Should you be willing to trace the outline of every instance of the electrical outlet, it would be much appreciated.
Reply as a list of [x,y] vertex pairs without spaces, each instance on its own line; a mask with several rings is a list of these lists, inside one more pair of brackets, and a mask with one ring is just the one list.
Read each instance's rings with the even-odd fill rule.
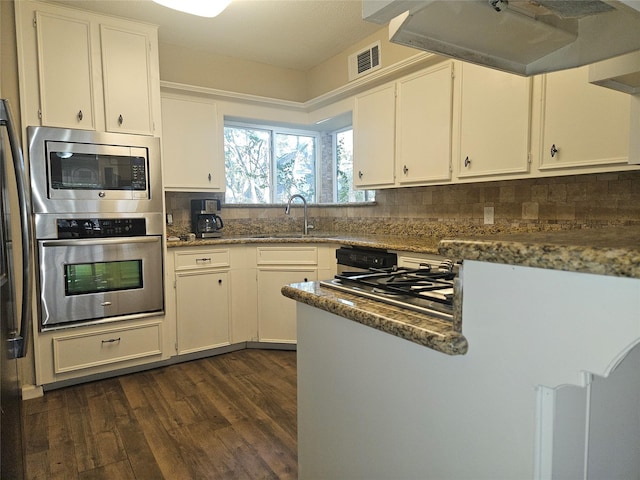
[[492,206],[487,206],[489,207],[484,207],[484,224],[494,224],[494,207]]

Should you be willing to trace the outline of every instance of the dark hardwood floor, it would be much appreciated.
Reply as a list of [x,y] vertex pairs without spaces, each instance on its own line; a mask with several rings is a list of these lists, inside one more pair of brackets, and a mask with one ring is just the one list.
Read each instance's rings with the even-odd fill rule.
[[242,350],[235,352],[158,369],[46,392],[44,397],[25,401],[27,478],[32,479],[287,479],[297,477],[296,388],[296,353],[292,351],[260,350]]

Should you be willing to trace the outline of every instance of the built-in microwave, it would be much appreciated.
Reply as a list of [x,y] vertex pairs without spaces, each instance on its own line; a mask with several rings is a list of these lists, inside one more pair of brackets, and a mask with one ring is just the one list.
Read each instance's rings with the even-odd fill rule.
[[162,212],[159,138],[46,127],[28,127],[29,153],[34,213],[101,212]]

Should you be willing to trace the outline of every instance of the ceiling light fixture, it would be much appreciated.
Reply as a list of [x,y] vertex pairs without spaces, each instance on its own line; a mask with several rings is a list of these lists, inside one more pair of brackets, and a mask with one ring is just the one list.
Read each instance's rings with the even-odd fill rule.
[[232,0],[153,0],[154,2],[169,8],[190,14],[210,18],[218,15],[230,4]]

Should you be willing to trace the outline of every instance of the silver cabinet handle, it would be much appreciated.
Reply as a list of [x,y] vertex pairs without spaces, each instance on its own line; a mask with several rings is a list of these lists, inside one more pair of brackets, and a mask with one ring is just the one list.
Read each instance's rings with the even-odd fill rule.
[[557,147],[556,147],[554,143],[551,147],[550,152],[552,158],[555,157],[556,153],[557,155],[559,151]]
[[196,263],[199,262],[210,262],[213,260],[210,258],[198,258],[197,260],[196,258]]
[[112,338],[108,340],[102,340],[101,342],[102,344],[109,343],[114,343],[122,341],[120,337],[117,338]]

